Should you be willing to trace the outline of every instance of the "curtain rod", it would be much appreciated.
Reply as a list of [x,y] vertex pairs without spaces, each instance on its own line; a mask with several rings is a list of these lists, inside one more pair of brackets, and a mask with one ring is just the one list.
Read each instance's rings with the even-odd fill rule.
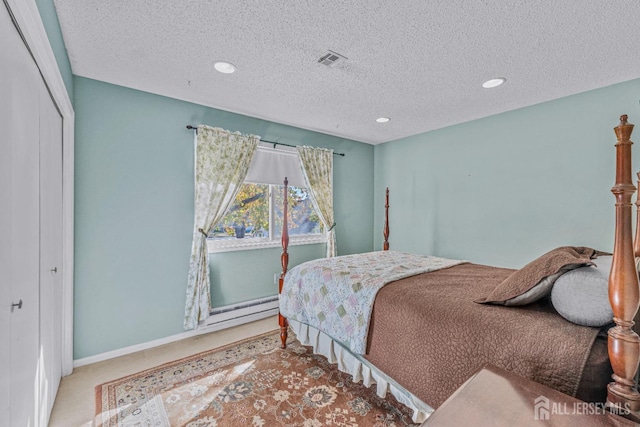
[[[262,142],[270,144],[273,144],[274,149],[276,145],[281,145],[294,148],[297,146],[284,143],[270,141],[264,140],[259,140]],[[191,125],[187,125],[186,128],[190,130],[193,130],[197,132],[197,127]],[[346,154],[342,153],[333,152],[334,155],[336,155],[344,157],[345,155]]]

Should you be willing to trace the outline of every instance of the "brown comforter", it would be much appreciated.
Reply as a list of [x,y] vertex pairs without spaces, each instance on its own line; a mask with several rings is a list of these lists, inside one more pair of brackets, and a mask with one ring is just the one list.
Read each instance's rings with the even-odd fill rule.
[[522,307],[509,307],[477,304],[472,301],[487,295],[514,270],[471,264],[465,264],[407,278],[389,284],[380,290],[375,301],[369,332],[367,359],[423,401],[436,409],[466,380],[487,362],[521,375],[575,397],[582,373],[599,330],[572,324],[558,315],[548,303],[537,303]]

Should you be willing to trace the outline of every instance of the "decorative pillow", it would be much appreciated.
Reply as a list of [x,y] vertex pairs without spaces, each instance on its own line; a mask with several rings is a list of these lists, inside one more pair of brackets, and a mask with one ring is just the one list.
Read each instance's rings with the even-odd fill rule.
[[579,325],[595,327],[603,326],[613,321],[613,315],[608,296],[608,282],[611,268],[612,256],[605,256],[596,258],[595,265],[578,268],[563,275],[557,279],[551,293],[551,300],[554,307],[562,317]]
[[596,255],[596,251],[590,248],[565,246],[557,248],[541,256],[513,273],[493,290],[487,297],[475,300],[476,303],[486,303],[502,305],[525,305],[536,301],[550,294],[554,282],[564,273],[573,269],[592,264],[591,258]]

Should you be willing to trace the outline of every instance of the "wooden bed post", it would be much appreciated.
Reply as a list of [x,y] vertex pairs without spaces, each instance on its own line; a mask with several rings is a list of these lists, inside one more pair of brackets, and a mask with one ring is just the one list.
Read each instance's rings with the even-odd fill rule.
[[640,257],[640,221],[637,219],[640,218],[640,172],[637,173],[638,181],[638,186],[637,184],[638,191],[635,204],[636,206],[636,231],[634,241],[634,257]]
[[[289,239],[288,228],[288,180],[286,176],[284,180],[283,201],[283,225],[281,242],[282,244],[282,249],[281,260],[282,272],[279,281],[279,294],[282,293],[284,278],[287,272],[289,259],[288,250]],[[280,328],[281,348],[285,350],[288,333],[288,320],[278,312],[278,321]]]
[[616,182],[611,191],[616,198],[616,215],[615,238],[611,272],[609,280],[609,298],[613,313],[615,325],[608,331],[608,348],[610,361],[613,369],[613,381],[608,386],[607,406],[611,411],[625,416],[637,422],[640,421],[640,394],[635,388],[634,380],[640,360],[640,337],[632,330],[634,319],[640,305],[640,290],[635,262],[632,235],[632,206],[631,199],[636,190],[631,179],[631,142],[630,138],[634,125],[627,123],[627,115],[622,115],[620,124],[614,129],[617,138],[616,151]]
[[387,186],[386,190],[385,199],[385,221],[383,233],[384,241],[383,246],[383,250],[389,250],[389,244],[388,240],[389,236],[389,220],[388,216],[389,208],[389,189]]

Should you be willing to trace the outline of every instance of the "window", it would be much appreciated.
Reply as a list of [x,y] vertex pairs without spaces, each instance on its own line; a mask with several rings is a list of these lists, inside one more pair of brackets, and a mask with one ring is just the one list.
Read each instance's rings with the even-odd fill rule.
[[326,242],[323,226],[313,206],[310,195],[305,188],[296,150],[276,149],[259,145],[251,165],[250,170],[245,181],[222,221],[210,233],[208,243],[210,252],[218,252],[280,246],[283,222],[283,180],[285,176],[289,179],[288,196],[288,217],[290,245],[319,243]]

